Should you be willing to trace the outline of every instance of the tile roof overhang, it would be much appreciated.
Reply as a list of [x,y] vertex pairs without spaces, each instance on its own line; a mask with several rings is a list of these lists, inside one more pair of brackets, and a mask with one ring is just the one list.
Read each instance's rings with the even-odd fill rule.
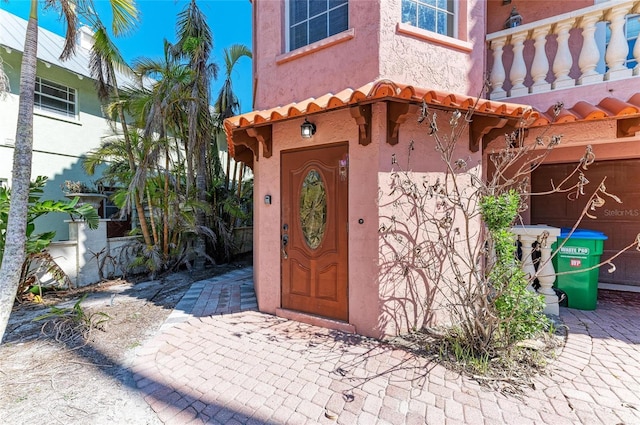
[[522,125],[539,119],[539,114],[526,105],[500,102],[453,93],[434,90],[399,84],[388,80],[379,80],[365,85],[357,89],[347,89],[335,94],[329,93],[322,96],[265,110],[255,111],[226,119],[224,125],[230,155],[252,167],[254,158],[258,160],[258,145],[262,144],[264,157],[270,157],[272,153],[272,134],[271,125],[274,123],[329,111],[349,108],[352,116],[359,128],[359,144],[366,145],[371,142],[370,128],[371,112],[371,104],[384,101],[388,103],[387,112],[387,143],[394,144],[398,143],[398,129],[411,113],[416,114],[416,109],[409,106],[426,104],[429,108],[464,111],[473,110],[473,117],[470,126],[469,150],[477,151],[483,138],[491,133],[503,135]]
[[538,112],[538,117],[529,126],[529,128],[546,126],[552,124],[566,124],[587,121],[614,119],[617,121],[617,137],[624,137],[633,136],[636,132],[640,131],[640,92],[631,96],[626,102],[613,97],[607,97],[601,100],[597,105],[584,101],[577,102],[573,107],[561,109],[556,118],[554,118],[554,106],[550,107],[546,112]]

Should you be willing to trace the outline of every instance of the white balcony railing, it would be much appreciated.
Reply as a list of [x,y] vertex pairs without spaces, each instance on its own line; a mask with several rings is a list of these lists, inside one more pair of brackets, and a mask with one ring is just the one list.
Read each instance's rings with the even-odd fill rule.
[[[521,267],[532,284],[536,278],[540,286],[537,291],[539,294],[543,295],[545,302],[545,314],[559,315],[559,301],[553,287],[556,277],[556,273],[551,260],[552,246],[560,235],[561,229],[544,225],[522,225],[513,227],[511,230],[517,237],[520,242],[522,251],[521,262]],[[539,251],[540,255],[537,271],[533,259],[534,248],[533,244],[537,242],[537,247],[534,249]],[[534,290],[531,285],[529,289]]]
[[[626,23],[629,16],[640,13],[640,1],[627,1],[613,0],[596,5],[490,34],[486,37],[493,59],[490,78],[491,87],[490,98],[497,99],[527,95],[575,86],[636,77],[640,75],[640,65],[630,69],[625,65],[628,57],[631,52],[636,64],[640,64],[640,42],[635,44],[634,50],[630,52],[626,31]],[[610,35],[606,44],[606,23],[609,23]]]

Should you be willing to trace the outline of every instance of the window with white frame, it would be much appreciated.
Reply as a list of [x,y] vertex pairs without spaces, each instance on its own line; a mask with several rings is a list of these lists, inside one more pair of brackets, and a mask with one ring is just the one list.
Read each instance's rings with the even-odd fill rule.
[[37,77],[36,78],[35,93],[34,104],[35,108],[45,111],[63,115],[70,118],[75,118],[77,109],[77,98],[75,89]]
[[287,2],[288,8],[287,14],[288,22],[288,43],[287,50],[291,51],[339,33],[348,29],[348,0],[290,0]]
[[452,37],[455,37],[455,5],[453,0],[402,0],[402,23],[408,24],[419,28],[425,30]]

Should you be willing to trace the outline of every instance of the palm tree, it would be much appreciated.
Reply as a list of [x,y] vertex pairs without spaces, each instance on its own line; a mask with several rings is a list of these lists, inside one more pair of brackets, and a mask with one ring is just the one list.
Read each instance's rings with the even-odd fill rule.
[[[177,30],[178,40],[174,47],[173,54],[188,61],[188,66],[192,73],[191,92],[191,97],[188,103],[188,142],[189,150],[195,159],[196,167],[195,185],[198,202],[206,203],[208,185],[207,180],[207,167],[208,149],[213,137],[213,126],[209,98],[211,80],[217,77],[217,65],[209,62],[213,47],[213,35],[204,15],[197,5],[196,0],[191,0],[188,6],[178,15]],[[206,226],[205,212],[199,209],[196,213],[196,224],[198,228],[204,231]],[[202,232],[197,243],[197,252],[204,253],[206,249],[206,241]],[[191,178],[187,179],[187,194],[192,183]],[[196,267],[204,267],[204,261],[200,261]]]
[[[138,103],[143,108],[139,108],[132,114],[144,119],[144,137],[148,139],[158,135],[158,142],[154,146],[158,149],[162,147],[164,151],[164,159],[165,163],[162,171],[164,175],[163,194],[163,202],[164,210],[162,216],[163,222],[162,252],[166,260],[169,253],[169,194],[170,166],[169,162],[171,158],[170,147],[170,135],[185,137],[184,124],[186,117],[183,109],[188,100],[189,93],[184,92],[192,80],[192,73],[190,69],[182,64],[178,63],[170,52],[173,46],[165,40],[164,54],[164,62],[143,59],[138,61],[135,67],[136,73],[143,77],[156,77],[156,82],[146,94],[144,90],[138,93],[139,99],[146,98],[146,102]],[[138,172],[146,172],[153,164],[157,164],[159,153],[157,150],[145,155],[143,163],[138,166]],[[179,149],[175,149],[176,155],[179,159]],[[179,186],[180,179],[176,177],[175,181]],[[157,237],[154,242],[158,242]]]
[[[241,44],[235,44],[230,47],[224,49],[225,73],[225,79],[216,99],[215,105],[215,109],[218,113],[216,129],[216,132],[222,132],[222,124],[225,119],[237,114],[240,112],[240,104],[238,99],[233,90],[232,83],[232,76],[234,67],[238,61],[243,57],[252,58],[252,54],[249,48]],[[227,160],[227,168],[225,176],[225,188],[229,188],[230,160]]]
[[[95,81],[98,97],[104,102],[112,100],[122,129],[125,150],[129,166],[132,173],[136,171],[136,165],[129,131],[123,107],[120,98],[116,70],[131,75],[132,71],[109,36],[105,27],[100,19],[96,16],[93,24],[94,40],[90,56],[90,72]],[[132,203],[135,206],[141,231],[146,245],[150,247],[152,243],[142,201],[144,189],[133,185],[128,192],[125,208],[130,212]]]
[[236,44],[224,49],[225,75],[225,79],[216,99],[215,104],[215,109],[220,115],[220,121],[240,113],[240,104],[238,99],[233,90],[232,81],[232,76],[235,65],[243,57],[252,58],[252,54],[249,48],[242,44]]
[[[38,0],[30,0],[30,14],[26,30],[25,41],[22,57],[20,80],[20,93],[12,172],[12,198],[9,210],[7,230],[5,237],[5,249],[0,269],[0,339],[4,336],[5,331],[19,284],[22,265],[25,257],[29,188],[32,165],[33,137],[33,115],[38,37]],[[79,17],[89,17],[95,15],[95,9],[92,0],[78,2],[70,0],[50,0],[46,4],[57,6],[60,10],[66,24],[65,42],[60,58],[67,59],[74,53],[76,42],[76,31]],[[117,35],[133,28],[137,21],[137,10],[133,0],[110,0],[112,12],[112,31]]]

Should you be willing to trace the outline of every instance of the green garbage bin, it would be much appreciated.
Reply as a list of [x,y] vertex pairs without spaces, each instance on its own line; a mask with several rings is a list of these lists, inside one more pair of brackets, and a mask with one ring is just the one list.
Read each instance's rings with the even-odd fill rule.
[[[553,265],[558,274],[554,286],[567,294],[568,307],[584,310],[592,310],[596,309],[599,268],[587,269],[599,264],[604,242],[608,237],[601,232],[584,229],[577,229],[569,236],[571,228],[562,228],[557,242],[553,246],[554,253],[565,239],[566,241],[553,258]],[[574,273],[560,274],[563,272],[572,272]]]

